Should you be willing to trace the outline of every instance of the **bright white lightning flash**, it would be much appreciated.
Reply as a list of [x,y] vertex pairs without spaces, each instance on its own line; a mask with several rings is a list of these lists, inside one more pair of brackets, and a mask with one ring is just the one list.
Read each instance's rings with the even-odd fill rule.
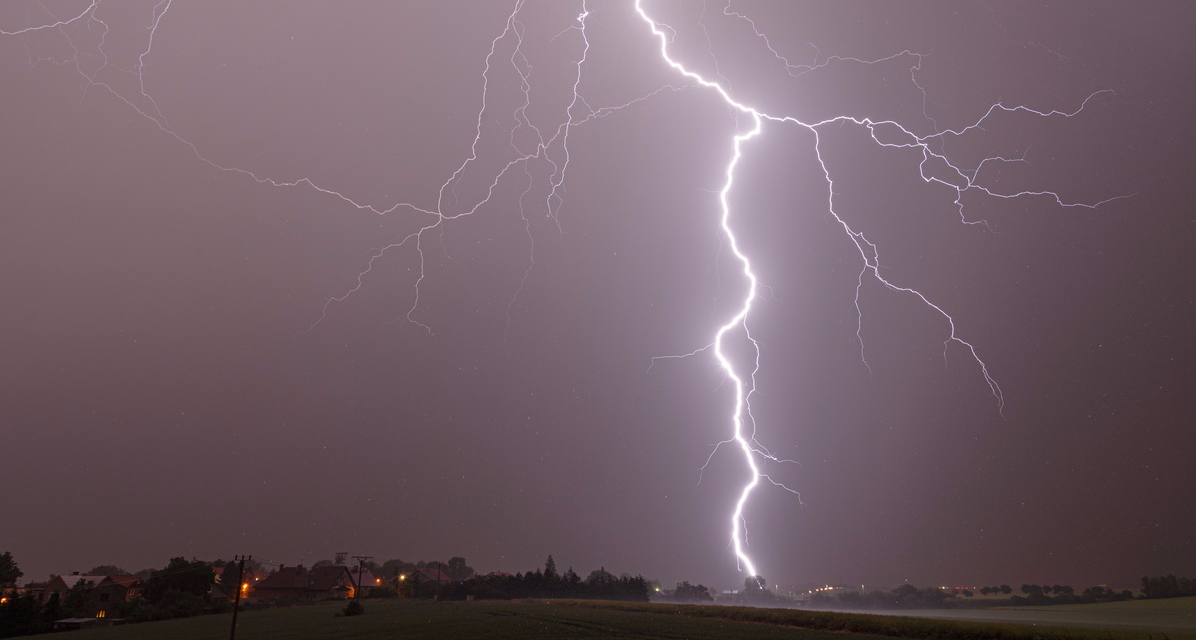
[[[425,273],[424,239],[426,233],[444,228],[446,222],[470,217],[489,205],[500,184],[521,170],[528,183],[517,202],[529,242],[529,261],[517,297],[535,263],[530,222],[522,204],[536,182],[533,170],[538,164],[548,186],[540,199],[545,214],[559,225],[556,214],[563,202],[570,157],[569,138],[572,129],[611,115],[665,91],[679,91],[685,88],[666,85],[622,105],[592,108],[580,90],[591,44],[586,30],[590,9],[583,0],[575,17],[555,38],[579,36],[578,51],[563,109],[563,119],[544,132],[529,119],[531,64],[523,54],[524,26],[520,19],[525,0],[516,0],[501,32],[492,40],[482,74],[482,93],[473,140],[467,156],[424,206],[402,201],[386,205],[368,204],[305,177],[278,179],[212,160],[197,145],[176,131],[146,88],[146,66],[152,55],[155,35],[173,0],[158,0],[149,14],[146,45],[131,66],[136,90],[122,90],[116,64],[110,65],[104,48],[109,25],[99,15],[102,0],[93,0],[83,10],[64,19],[54,16],[43,24],[7,31],[0,29],[1,36],[21,36],[56,30],[66,38],[74,52],[73,59],[55,61],[73,66],[88,87],[103,89],[191,151],[198,160],[215,169],[273,187],[309,188],[357,210],[386,215],[402,211],[421,221],[417,229],[373,251],[351,290],[327,299],[310,332],[331,308],[359,290],[378,259],[388,252],[406,247],[415,250],[420,265],[406,319],[431,333],[431,328],[414,318]],[[835,124],[867,128],[878,147],[911,149],[921,155],[920,174],[924,181],[954,191],[954,202],[963,224],[979,223],[964,216],[963,194],[971,190],[993,198],[1047,197],[1064,207],[1095,207],[1114,198],[1093,204],[1067,202],[1051,191],[1000,192],[980,182],[980,174],[985,165],[1024,161],[1018,158],[989,157],[973,168],[964,168],[936,149],[943,139],[963,136],[999,112],[1020,112],[1039,117],[1073,117],[1081,112],[1098,90],[1069,112],[994,104],[970,126],[920,135],[896,122],[841,115],[816,122],[804,122],[795,117],[771,115],[734,98],[727,87],[688,69],[669,54],[673,30],[650,17],[641,0],[634,0],[634,9],[659,43],[660,60],[694,85],[717,92],[724,102],[752,126],[729,138],[730,154],[719,196],[721,229],[747,283],[740,307],[714,334],[712,343],[687,355],[710,349],[736,391],[729,438],[720,444],[734,444],[742,454],[749,474],[730,515],[731,541],[738,564],[750,576],[759,575],[746,550],[746,509],[751,495],[762,479],[791,492],[796,492],[771,478],[761,467],[761,461],[782,462],[756,440],[750,401],[761,356],[760,347],[747,327],[760,284],[732,229],[730,195],[745,145],[771,125],[803,127],[814,135],[813,149],[824,174],[827,191],[827,211],[859,250],[862,264],[856,286],[857,337],[864,360],[859,294],[865,278],[870,277],[891,291],[912,295],[943,318],[946,328],[943,354],[953,343],[963,347],[975,361],[1000,410],[1004,402],[1002,391],[972,344],[958,336],[953,317],[917,290],[894,283],[881,275],[878,248],[836,212],[833,175],[823,159],[821,129]],[[918,61],[911,68],[911,81],[920,89],[915,73],[921,66],[922,55],[907,51],[877,60],[832,56],[805,66],[785,59],[750,18],[726,4],[722,15],[746,22],[793,77],[821,69],[833,61],[856,64],[876,64],[909,55]],[[498,63],[499,49],[510,40],[513,45],[507,61],[520,79],[524,103],[501,115],[489,102],[492,66]],[[482,196],[460,204],[456,188],[486,155],[496,169],[482,178]],[[514,123],[502,153],[481,149],[485,124],[499,119]],[[730,336],[746,339],[757,368],[747,372],[736,366],[723,347]],[[68,30],[81,27],[100,33],[94,56],[103,62],[95,66],[77,46]]]
[[[897,285],[881,275],[878,247],[852,227],[835,211],[833,178],[822,156],[819,129],[830,124],[852,124],[867,128],[876,144],[883,147],[917,149],[923,154],[920,170],[923,181],[943,185],[956,191],[955,204],[964,223],[975,224],[964,216],[963,191],[974,189],[993,197],[1048,196],[1061,206],[1094,208],[1115,198],[1092,204],[1064,202],[1056,192],[1043,191],[998,192],[977,182],[980,171],[987,163],[1020,161],[997,157],[986,158],[970,171],[962,169],[943,154],[932,149],[929,143],[941,137],[962,135],[978,127],[996,111],[1031,113],[1043,117],[1077,115],[1098,92],[1092,94],[1073,112],[1041,111],[1022,106],[993,105],[976,123],[957,131],[947,130],[920,137],[895,121],[881,121],[849,116],[840,116],[813,123],[804,122],[795,117],[770,115],[733,98],[726,87],[687,68],[669,54],[671,29],[651,18],[643,7],[643,0],[635,0],[636,10],[658,40],[661,58],[669,67],[701,86],[716,91],[727,105],[750,119],[752,126],[746,133],[736,133],[732,139],[732,153],[725,170],[725,182],[719,194],[721,228],[747,282],[747,292],[737,312],[716,331],[712,345],[717,361],[733,384],[735,397],[731,420],[731,438],[721,444],[734,443],[743,455],[749,474],[730,517],[731,543],[738,561],[750,577],[759,575],[745,548],[746,521],[744,511],[750,497],[762,478],[788,491],[797,492],[763,474],[756,457],[778,461],[749,434],[746,416],[750,418],[750,397],[754,390],[754,371],[750,377],[739,372],[723,349],[724,339],[731,331],[738,331],[748,342],[755,359],[755,369],[759,369],[760,347],[749,331],[747,322],[759,285],[748,257],[742,252],[730,223],[731,213],[729,197],[745,142],[761,134],[765,121],[795,125],[809,130],[815,137],[814,149],[826,179],[828,198],[827,209],[858,249],[863,263],[856,287],[857,336],[865,366],[859,295],[865,276],[869,274],[889,290],[914,296],[944,318],[949,333],[944,343],[944,359],[952,342],[963,346],[975,361],[997,404],[998,412],[1004,407],[1004,396],[973,344],[957,336],[955,320],[941,307],[913,288]],[[794,65],[780,54],[747,16],[730,10],[729,2],[722,13],[748,22],[756,36],[763,39],[768,50],[795,76],[820,68],[832,60],[869,64],[887,61],[902,55],[915,56],[919,62],[910,70],[913,83],[921,89],[914,75],[921,62],[921,56],[908,52],[873,61],[834,56],[820,64]],[[883,142],[876,134],[876,126],[886,126],[897,130],[906,139],[901,142]],[[927,169],[932,160],[948,168],[949,177],[938,177]]]
[[741,326],[758,359],[760,347],[747,330],[746,321],[756,297],[759,284],[747,256],[741,251],[730,225],[730,208],[728,197],[734,182],[734,171],[742,155],[742,144],[762,131],[762,118],[759,112],[734,100],[722,86],[688,70],[668,55],[668,37],[646,13],[640,0],[636,0],[636,10],[659,40],[661,55],[668,65],[686,77],[707,88],[715,89],[728,104],[751,118],[753,126],[748,132],[735,135],[733,139],[733,153],[725,171],[726,180],[719,194],[721,209],[721,227],[748,283],[748,289],[739,311],[716,332],[713,344],[715,357],[734,385],[735,401],[732,416],[733,434],[732,438],[742,451],[750,472],[750,479],[741,492],[731,517],[731,538],[736,557],[750,577],[758,575],[754,565],[745,550],[742,535],[743,512],[748,499],[762,476],[752,444],[745,435],[745,415],[747,411],[747,384],[723,351],[724,336]]

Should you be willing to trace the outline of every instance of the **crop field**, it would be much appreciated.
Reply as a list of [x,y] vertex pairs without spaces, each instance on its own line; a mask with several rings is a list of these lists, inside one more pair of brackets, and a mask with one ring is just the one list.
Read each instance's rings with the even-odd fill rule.
[[[988,622],[820,612],[786,609],[583,601],[489,602],[366,601],[366,615],[351,617],[337,616],[344,604],[320,604],[241,612],[236,637],[240,640],[268,638],[282,640],[348,639],[535,638],[724,639],[740,638],[830,640],[894,638],[959,638],[981,640],[1082,640],[1086,639],[1133,640],[1162,637],[1158,632],[1082,628],[1067,624],[1050,627]],[[69,637],[78,640],[218,640],[229,636],[231,614],[227,614],[72,632]],[[1184,615],[1196,602],[1195,598],[1186,603],[1169,603],[1146,612],[1132,612],[1124,615]],[[1166,638],[1196,638],[1192,635],[1168,633]]]

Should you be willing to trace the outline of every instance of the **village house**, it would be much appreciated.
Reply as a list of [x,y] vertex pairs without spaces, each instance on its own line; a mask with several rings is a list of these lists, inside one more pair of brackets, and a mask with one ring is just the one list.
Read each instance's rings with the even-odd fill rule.
[[439,568],[430,566],[423,568],[419,568],[400,578],[410,585],[411,594],[417,597],[427,594],[435,593],[440,586],[450,583],[449,576]]
[[71,591],[87,584],[86,596],[80,604],[86,606],[86,613],[98,618],[110,617],[115,614],[120,604],[130,601],[140,596],[145,584],[144,578],[134,575],[84,575],[73,573],[69,575],[53,577],[40,591],[39,598],[43,605],[50,600],[53,594],[57,592],[60,602],[66,602],[67,596]]
[[253,585],[249,595],[250,599],[260,601],[298,601],[345,600],[353,597],[355,593],[355,584],[348,568],[342,565],[321,566],[309,569],[300,565],[289,567],[281,565],[277,571]]
[[369,594],[370,590],[375,587],[380,586],[382,582],[380,578],[375,577],[369,569],[360,565],[357,567],[350,567],[349,572],[355,588],[360,589],[360,593],[354,594],[363,597]]
[[448,584],[450,580],[449,576],[438,567],[417,568],[411,575],[411,579],[421,582],[427,582],[437,585]]
[[134,575],[114,575],[106,576],[90,590],[94,598],[95,617],[103,618],[112,615],[121,603],[128,602],[140,596],[146,582],[141,577]]
[[102,575],[82,575],[77,572],[74,572],[68,575],[61,575],[53,577],[46,585],[41,593],[41,601],[43,604],[49,601],[53,594],[57,593],[61,601],[65,601],[66,595],[74,588],[84,582],[89,582],[93,588],[102,582],[108,576]]

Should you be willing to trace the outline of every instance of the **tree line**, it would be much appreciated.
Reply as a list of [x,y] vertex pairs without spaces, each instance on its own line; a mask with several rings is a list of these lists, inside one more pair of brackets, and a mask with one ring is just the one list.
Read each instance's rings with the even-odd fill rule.
[[1186,578],[1180,578],[1170,575],[1156,577],[1144,576],[1141,581],[1142,585],[1141,590],[1145,598],[1164,598],[1196,596],[1196,579]]
[[1073,587],[1065,585],[1044,585],[1022,584],[1019,590],[1022,595],[1012,595],[1008,601],[1009,605],[1042,605],[1085,604],[1129,600],[1134,598],[1134,594],[1128,590],[1117,591],[1103,586],[1094,586],[1086,588],[1082,593],[1076,594]]
[[[983,587],[977,590],[982,595],[1008,595],[1008,599],[971,601],[975,594],[970,590],[929,587],[919,588],[907,583],[890,591],[876,590],[864,592],[852,590],[835,593],[815,593],[810,597],[813,607],[867,609],[925,609],[961,607],[971,608],[991,606],[1076,604],[1120,601],[1134,599],[1135,595],[1129,590],[1118,591],[1102,586],[1089,587],[1077,595],[1073,587],[1065,585],[1044,585],[1022,584],[1017,595],[1009,585]],[[1162,582],[1164,592],[1190,595],[1170,588],[1171,581],[1165,579],[1150,579]],[[1164,596],[1151,595],[1144,587],[1148,579],[1144,578],[1143,598]],[[1181,579],[1176,579],[1175,585],[1183,584]]]
[[[617,577],[603,567],[592,571],[583,579],[571,566],[562,573],[558,572],[554,558],[549,555],[543,568],[524,573],[504,574],[472,575],[464,580],[454,581],[431,588],[408,585],[412,590],[410,596],[428,598],[434,597],[445,600],[464,600],[470,597],[480,599],[558,598],[603,599],[612,600],[649,601],[649,586],[647,580],[640,576],[624,575]],[[374,596],[382,595],[386,592],[376,588],[371,591]]]
[[[399,576],[414,574],[418,569],[440,570],[452,581],[464,581],[474,576],[476,572],[463,557],[452,557],[446,562],[435,560],[429,561],[421,560],[413,562],[396,559],[391,559],[379,564],[371,560],[355,565],[348,565],[351,572],[356,570],[357,566],[361,566],[375,576],[389,582]],[[314,563],[313,568],[338,564],[335,560],[323,559]]]
[[812,595],[810,601],[812,606],[816,608],[885,609],[921,609],[945,607],[947,601],[956,597],[952,591],[934,587],[919,588],[910,584],[904,584],[890,591],[875,590],[863,592],[852,590],[836,593],[819,592]]

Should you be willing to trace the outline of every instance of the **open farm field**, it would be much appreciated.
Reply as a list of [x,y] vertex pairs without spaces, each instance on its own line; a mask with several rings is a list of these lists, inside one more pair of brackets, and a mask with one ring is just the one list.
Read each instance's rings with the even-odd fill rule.
[[1087,604],[1043,606],[996,607],[967,609],[917,610],[888,610],[875,612],[885,615],[957,620],[966,620],[1111,630],[1116,629],[1196,636],[1196,597],[1188,597]]
[[[586,601],[486,602],[366,601],[366,615],[351,617],[336,616],[343,604],[322,604],[242,612],[236,633],[239,640],[266,638],[282,640],[348,639],[535,638],[719,639],[738,638],[838,640],[853,638],[971,638],[979,640],[1036,640],[1100,638],[1107,640],[1132,640],[1152,637],[1149,633],[1120,628],[1116,630],[1081,628],[1062,622],[1048,626],[951,619],[820,612],[786,609]],[[215,640],[228,637],[231,614],[72,632],[71,637],[80,640]],[[1183,603],[1178,603],[1164,610],[1183,610]]]
[[[237,640],[267,639],[274,640],[380,640],[384,639],[427,640],[474,638],[513,639],[617,638],[634,639],[708,639],[743,638],[819,640],[844,640],[844,634],[757,624],[750,622],[679,616],[665,609],[650,613],[539,602],[486,602],[366,601],[366,614],[353,617],[337,617],[345,604],[321,604],[242,612],[238,621]],[[231,618],[228,614],[71,632],[70,638],[77,640],[215,640],[228,638]],[[874,635],[863,635],[859,638],[880,638]]]

